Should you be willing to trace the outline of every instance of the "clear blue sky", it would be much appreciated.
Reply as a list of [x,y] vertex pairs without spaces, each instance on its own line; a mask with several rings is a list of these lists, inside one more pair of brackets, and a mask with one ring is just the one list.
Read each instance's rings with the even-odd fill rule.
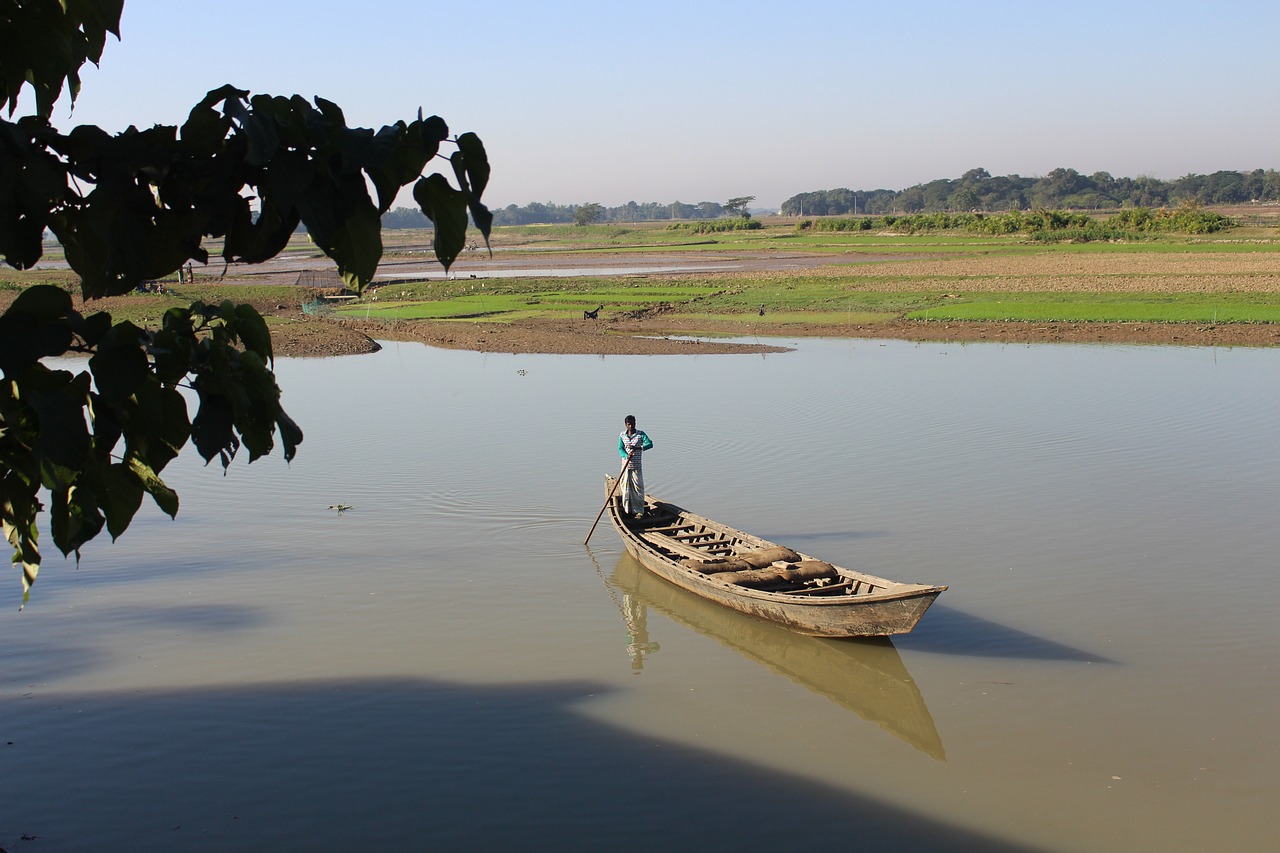
[[476,131],[486,143],[494,168],[486,200],[492,206],[542,202],[719,201],[738,195],[757,195],[757,206],[775,206],[797,192],[840,187],[897,189],[982,166],[994,174],[1042,175],[1057,167],[1167,178],[1226,169],[1280,168],[1280,73],[1275,62],[1280,2],[1225,0],[1214,2],[859,2],[855,0],[622,2],[367,0],[361,2],[126,0],[121,42],[109,41],[100,70],[87,69],[74,114],[60,104],[53,120],[61,127],[90,122],[110,129],[178,123],[205,92],[227,82],[257,93],[319,95],[341,104],[350,124],[375,127],[423,112],[444,117],[453,132]]

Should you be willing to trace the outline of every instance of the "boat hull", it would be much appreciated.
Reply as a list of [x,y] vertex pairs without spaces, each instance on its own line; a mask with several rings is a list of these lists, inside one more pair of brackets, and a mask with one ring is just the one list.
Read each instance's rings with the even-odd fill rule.
[[[807,591],[799,594],[753,589],[715,578],[688,566],[690,549],[674,552],[653,540],[663,538],[651,533],[655,522],[637,522],[624,516],[616,499],[609,501],[610,518],[628,552],[649,572],[683,589],[738,612],[783,626],[806,635],[837,638],[897,635],[910,632],[945,587],[898,583],[836,566],[841,582],[858,587],[865,583],[873,592],[842,595],[812,595]],[[656,519],[660,529],[692,529],[712,532],[741,552],[779,546],[709,520],[647,494],[646,509]],[[613,478],[606,478],[606,491],[612,488]],[[801,554],[803,560],[815,559]]]

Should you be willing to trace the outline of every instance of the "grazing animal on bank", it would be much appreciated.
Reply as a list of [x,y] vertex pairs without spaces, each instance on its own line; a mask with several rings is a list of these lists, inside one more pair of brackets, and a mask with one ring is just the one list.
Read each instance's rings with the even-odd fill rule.
[[765,314],[765,308],[764,304],[762,304],[759,309],[759,316],[764,316]]
[[584,309],[584,319],[598,319],[599,312],[603,307],[603,305],[599,305],[595,310],[588,311]]

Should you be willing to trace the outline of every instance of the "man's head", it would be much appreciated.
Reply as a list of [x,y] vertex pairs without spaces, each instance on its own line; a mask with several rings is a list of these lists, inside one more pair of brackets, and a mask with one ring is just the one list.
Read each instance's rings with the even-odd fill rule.
[[624,419],[624,424],[628,431],[634,431],[636,427],[636,420],[634,415],[627,415]]

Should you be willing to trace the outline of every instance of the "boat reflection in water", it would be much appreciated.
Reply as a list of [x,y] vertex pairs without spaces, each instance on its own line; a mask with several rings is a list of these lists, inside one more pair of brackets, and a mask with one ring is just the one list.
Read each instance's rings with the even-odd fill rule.
[[711,638],[847,709],[935,759],[945,761],[945,752],[937,729],[918,688],[889,638],[850,641],[810,637],[740,614],[689,593],[652,575],[628,554],[622,554],[607,585],[623,594],[621,602],[614,596],[628,628],[628,649],[634,670],[642,670],[645,657],[658,651],[660,646],[649,638],[646,607],[651,607],[676,622]]

